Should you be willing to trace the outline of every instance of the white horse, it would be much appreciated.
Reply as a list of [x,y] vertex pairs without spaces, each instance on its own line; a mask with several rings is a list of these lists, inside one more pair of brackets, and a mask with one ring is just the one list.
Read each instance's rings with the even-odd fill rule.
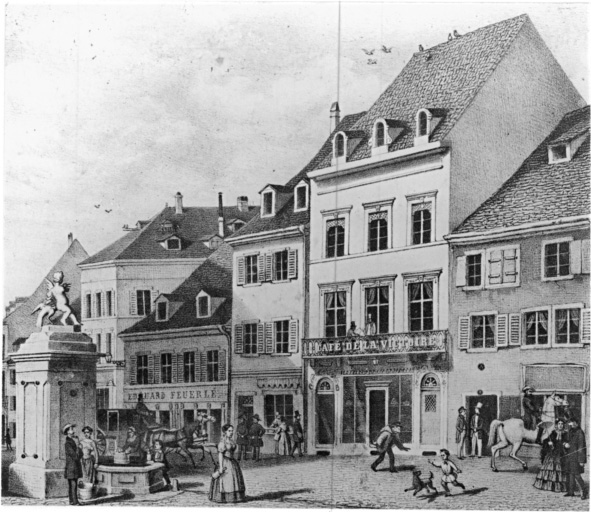
[[568,407],[569,404],[566,398],[562,398],[556,395],[556,391],[554,391],[544,402],[542,410],[541,420],[537,427],[544,428],[544,433],[542,437],[542,441],[549,437],[549,436],[555,427],[556,418],[556,407],[561,406]]

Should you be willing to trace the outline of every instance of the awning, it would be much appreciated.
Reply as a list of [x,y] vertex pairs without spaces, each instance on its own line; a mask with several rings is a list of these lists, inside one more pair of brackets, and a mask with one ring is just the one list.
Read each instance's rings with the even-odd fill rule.
[[257,380],[257,386],[262,389],[296,389],[301,388],[301,380],[298,378],[264,378]]

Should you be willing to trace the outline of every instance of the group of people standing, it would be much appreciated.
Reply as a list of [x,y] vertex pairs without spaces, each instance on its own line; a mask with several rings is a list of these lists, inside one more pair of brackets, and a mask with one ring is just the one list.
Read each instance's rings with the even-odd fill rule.
[[485,433],[484,421],[481,414],[482,403],[478,402],[469,421],[468,421],[466,408],[462,406],[458,410],[458,417],[456,423],[456,433],[457,455],[458,459],[464,459],[466,456],[466,442],[470,439],[472,450],[470,457],[482,458],[482,444]]
[[377,327],[375,322],[374,322],[371,313],[367,317],[365,327],[363,330],[357,327],[356,322],[352,321],[346,335],[348,338],[362,336],[368,336],[375,335],[377,331]]
[[79,505],[77,490],[79,481],[94,485],[96,477],[96,469],[98,465],[98,450],[95,442],[92,438],[93,430],[90,426],[85,426],[82,431],[85,437],[81,440],[77,437],[75,431],[76,425],[72,424],[66,424],[63,429],[63,433],[66,437],[65,444],[65,456],[66,462],[64,475],[68,482],[69,500],[70,505]]

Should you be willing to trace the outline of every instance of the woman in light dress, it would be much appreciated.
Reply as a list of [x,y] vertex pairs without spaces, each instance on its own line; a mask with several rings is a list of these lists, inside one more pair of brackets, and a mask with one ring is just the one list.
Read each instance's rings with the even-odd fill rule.
[[85,437],[79,441],[80,448],[82,451],[82,460],[81,458],[83,476],[82,481],[89,483],[94,484],[95,480],[96,469],[98,465],[98,452],[96,442],[92,439],[93,429],[89,426],[85,426],[82,431]]
[[231,424],[227,424],[222,427],[222,438],[218,446],[219,466],[212,476],[209,494],[209,500],[218,503],[236,503],[245,501],[245,485],[243,475],[239,463],[235,460],[234,456],[237,446],[233,439],[234,428]]

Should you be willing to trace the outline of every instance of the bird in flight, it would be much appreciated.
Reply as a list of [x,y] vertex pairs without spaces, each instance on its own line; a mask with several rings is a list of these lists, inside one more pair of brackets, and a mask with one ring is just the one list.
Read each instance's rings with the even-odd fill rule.
[[368,59],[368,60],[367,64],[369,65],[373,65],[377,64],[377,59]]
[[362,48],[362,49],[366,55],[373,55],[375,50],[376,49],[369,50]]
[[382,45],[381,50],[385,53],[391,53],[393,47],[387,47],[384,45]]
[[96,205],[95,203],[94,207],[98,209],[99,207],[100,209],[100,204]]
[[111,209],[105,209],[106,214],[107,213],[109,213],[113,210]]

